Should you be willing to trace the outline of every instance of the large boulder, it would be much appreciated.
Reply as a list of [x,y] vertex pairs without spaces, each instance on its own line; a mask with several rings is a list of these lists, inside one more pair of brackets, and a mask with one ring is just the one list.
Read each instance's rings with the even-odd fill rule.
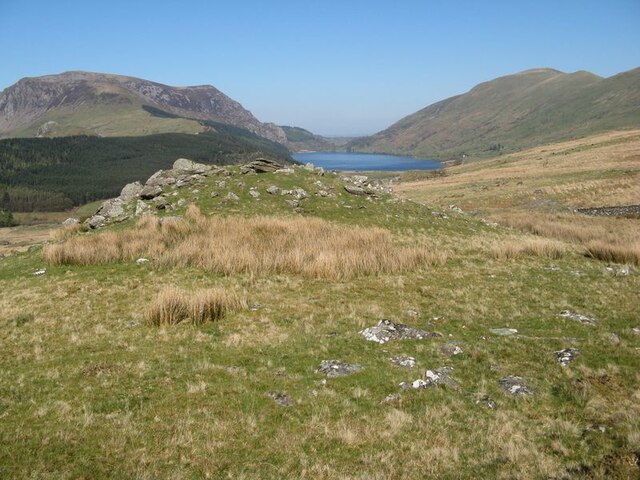
[[139,195],[143,199],[152,199],[160,195],[164,191],[160,185],[152,184],[148,184],[144,186]]
[[175,161],[173,165],[173,170],[181,173],[196,174],[203,174],[208,172],[213,168],[209,166],[204,164],[198,163],[188,159],[180,158]]
[[144,186],[139,182],[137,181],[132,183],[125,185],[121,191],[119,198],[120,198],[122,202],[128,202],[134,198],[138,197]]
[[104,216],[96,214],[88,219],[86,223],[90,228],[95,229],[100,227],[104,225],[106,220]]
[[244,166],[245,169],[253,171],[256,173],[263,173],[274,172],[283,168],[283,165],[275,161],[270,159],[261,158],[251,162]]
[[102,216],[106,218],[114,218],[122,216],[125,214],[123,203],[119,197],[114,199],[110,199],[103,202],[96,214]]

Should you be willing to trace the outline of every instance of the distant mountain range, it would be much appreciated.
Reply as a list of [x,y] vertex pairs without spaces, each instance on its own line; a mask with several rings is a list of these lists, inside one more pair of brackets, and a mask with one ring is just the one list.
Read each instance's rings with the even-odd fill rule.
[[22,79],[0,93],[0,138],[13,137],[50,137],[82,134],[105,136],[133,136],[163,133],[200,133],[213,127],[205,125],[201,121],[219,122],[241,128],[274,142],[286,144],[286,136],[283,130],[275,124],[261,122],[240,104],[210,85],[183,87],[174,87],[150,81],[127,76],[76,71],[61,74]]
[[440,101],[402,119],[388,128],[372,136],[356,139],[347,145],[347,149],[356,151],[415,155],[422,158],[455,159],[466,155],[476,157],[493,155],[560,140],[568,139],[608,130],[640,127],[640,67],[608,78],[603,78],[585,71],[568,74],[552,69],[534,69],[479,84],[467,93]]

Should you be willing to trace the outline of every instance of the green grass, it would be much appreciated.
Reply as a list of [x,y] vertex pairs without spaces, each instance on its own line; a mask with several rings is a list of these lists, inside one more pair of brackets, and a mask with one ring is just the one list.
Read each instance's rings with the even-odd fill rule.
[[[83,267],[73,266],[47,267],[46,276],[31,275],[44,265],[40,250],[0,259],[0,291],[12,294],[0,296],[0,472],[2,478],[633,478],[639,472],[634,460],[640,445],[638,351],[640,340],[630,329],[638,324],[638,269],[625,277],[614,277],[603,264],[571,252],[554,261],[531,256],[511,261],[493,259],[483,244],[527,237],[448,211],[448,220],[433,216],[431,208],[385,196],[376,202],[345,194],[337,177],[297,169],[294,175],[271,174],[209,178],[195,193],[183,187],[176,198],[194,199],[204,213],[215,215],[310,215],[346,224],[387,228],[401,244],[426,244],[450,253],[446,264],[388,276],[367,276],[340,282],[289,275],[222,275],[191,268],[171,269],[125,262]],[[145,308],[166,285],[188,290],[226,287],[246,291],[248,303],[260,307],[233,313],[213,324],[154,327],[144,325]],[[442,333],[442,338],[377,345],[366,341],[356,332],[385,318]],[[463,391],[439,387],[417,391],[400,391],[398,384],[442,365],[451,365]],[[314,369],[326,358],[363,364],[363,372],[321,383]],[[537,392],[533,398],[511,398],[500,390],[497,381],[509,373],[524,377]],[[284,188],[302,187],[312,195],[302,202],[304,213],[294,213],[283,197],[264,192],[271,183]],[[552,352],[567,347],[578,348],[582,353],[568,368],[557,365]],[[599,324],[592,328],[557,315],[566,308],[597,317]],[[394,367],[387,358],[399,354],[415,356],[420,367],[411,371]],[[463,354],[448,359],[439,351],[443,343],[462,340]],[[279,407],[266,393],[284,391],[295,401],[293,407]],[[518,338],[496,337],[488,331],[498,326],[519,329]],[[475,403],[476,395],[487,394],[498,403],[494,411]],[[336,197],[314,197],[319,179]],[[242,197],[238,203],[223,200],[229,190]],[[380,403],[390,393],[401,393],[399,401]],[[257,201],[247,194],[254,185],[262,195]],[[621,342],[615,346],[608,338],[615,331]],[[418,310],[419,318],[407,317],[406,310]],[[605,433],[587,428],[605,426]],[[224,178],[225,188],[213,185]],[[30,318],[18,327],[18,318]]]

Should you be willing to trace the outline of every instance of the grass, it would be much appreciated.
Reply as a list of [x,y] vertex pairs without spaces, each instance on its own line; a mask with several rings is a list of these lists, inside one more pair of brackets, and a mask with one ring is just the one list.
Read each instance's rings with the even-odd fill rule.
[[175,288],[167,288],[160,292],[157,297],[149,307],[146,318],[148,324],[157,326],[172,325],[187,321],[197,325],[218,320],[224,317],[228,312],[237,310],[246,306],[246,301],[236,293],[220,289],[211,289],[188,292]]
[[390,232],[380,228],[337,225],[317,218],[297,218],[281,219],[274,217],[241,218],[237,217],[204,217],[196,206],[191,205],[186,212],[187,221],[172,219],[162,221],[155,217],[143,217],[133,229],[87,236],[76,236],[61,243],[48,245],[44,249],[44,258],[50,265],[92,265],[118,261],[131,261],[141,257],[152,257],[158,264],[167,267],[196,267],[208,271],[227,275],[247,273],[254,274],[278,274],[285,273],[300,274],[312,278],[346,279],[355,276],[377,274],[391,274],[424,266],[444,263],[447,254],[432,251],[424,247],[403,247],[394,244]]
[[[144,219],[142,225],[126,221],[101,232],[79,233],[51,246],[103,242],[111,234],[122,251],[139,247],[117,241],[139,239],[145,248],[153,244],[138,232],[150,232],[165,242],[147,263],[137,264],[133,254],[99,263],[47,265],[40,249],[0,259],[0,296],[0,426],[0,475],[4,478],[322,478],[636,478],[636,456],[640,446],[640,381],[637,351],[640,339],[631,329],[637,325],[639,270],[632,266],[628,276],[615,276],[603,261],[581,255],[576,243],[555,239],[567,249],[557,258],[524,253],[511,258],[492,253],[499,245],[547,239],[539,235],[484,223],[479,219],[445,209],[385,195],[374,201],[346,194],[337,175],[317,176],[300,168],[293,174],[240,175],[235,168],[230,176],[211,176],[201,184],[168,192],[169,198],[195,203],[197,207],[182,208]],[[244,229],[257,237],[254,244],[275,253],[267,240],[283,240],[277,230],[257,232],[261,224],[306,236],[302,225],[330,234],[353,231],[395,249],[420,248],[448,258],[404,269],[338,278],[266,269],[229,272],[202,267],[193,260],[165,264],[160,260],[185,239],[205,233],[211,222],[230,231],[208,233],[239,240]],[[169,285],[179,290],[171,299],[207,305],[195,293],[211,290],[246,298],[247,307],[232,308],[216,321],[149,324],[149,308]],[[357,332],[385,318],[439,333],[442,337],[380,345],[364,340]],[[444,387],[404,391],[397,386],[443,365],[451,366],[461,390]],[[323,359],[362,364],[364,369],[351,377],[327,378],[315,372]],[[504,393],[497,382],[506,375],[521,375],[537,393],[533,398],[514,398]],[[300,213],[285,202],[291,197],[265,193],[272,183],[283,189],[304,188],[309,194]],[[557,364],[553,352],[570,347],[580,349],[581,355],[565,368]],[[558,315],[566,309],[597,318],[593,327]],[[416,357],[416,369],[396,368],[388,358],[399,355]],[[274,391],[286,393],[294,404],[282,408],[267,394]],[[441,347],[457,341],[464,353],[447,358]],[[501,338],[491,333],[492,328],[516,328],[519,336]],[[475,402],[485,394],[497,403],[496,410]],[[237,202],[224,199],[231,190],[241,198]],[[321,198],[314,194],[321,188],[334,195]],[[397,400],[381,403],[390,394],[400,394]],[[258,200],[249,195],[250,188],[262,193]],[[284,237],[300,249],[303,241]],[[30,315],[20,327],[13,319]],[[46,275],[32,275],[46,265]]]

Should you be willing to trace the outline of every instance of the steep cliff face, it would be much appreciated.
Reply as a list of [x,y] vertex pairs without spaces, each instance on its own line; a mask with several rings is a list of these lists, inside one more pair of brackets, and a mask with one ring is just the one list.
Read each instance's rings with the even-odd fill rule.
[[67,72],[62,74],[23,79],[0,93],[0,137],[21,136],[35,136],[45,123],[50,122],[44,131],[70,132],[80,129],[87,130],[99,135],[123,135],[160,133],[170,131],[174,124],[176,131],[188,131],[192,127],[194,134],[199,131],[196,121],[189,125],[189,120],[212,120],[246,129],[260,136],[282,144],[286,143],[286,135],[281,128],[273,124],[260,122],[247,109],[212,86],[174,87],[133,77],[85,72]]

